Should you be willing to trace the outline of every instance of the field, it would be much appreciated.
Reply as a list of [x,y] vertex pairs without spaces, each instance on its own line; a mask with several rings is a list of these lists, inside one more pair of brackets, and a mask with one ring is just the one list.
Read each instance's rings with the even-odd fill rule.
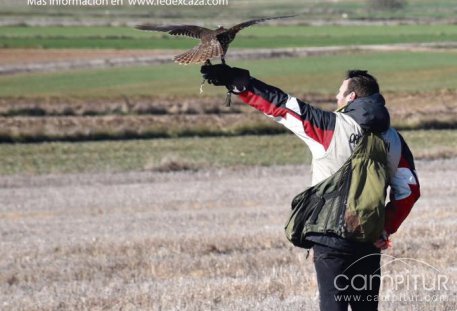
[[[0,27],[0,40],[5,56],[0,63],[0,119],[0,142],[80,141],[88,140],[259,134],[284,133],[282,129],[261,118],[235,100],[233,109],[222,107],[224,93],[221,89],[205,85],[202,96],[198,91],[201,82],[197,66],[178,67],[170,63],[173,55],[194,45],[193,39],[171,38],[166,34],[136,31],[131,24],[70,24],[63,26],[54,20],[57,8],[44,8],[33,13],[46,15],[50,24],[38,25],[19,23]],[[314,14],[320,10],[318,5],[298,17],[255,27],[241,31],[228,56],[231,65],[248,68],[255,77],[282,88],[291,94],[327,109],[333,109],[333,97],[339,81],[347,68],[364,68],[375,74],[381,81],[393,118],[393,125],[401,129],[455,128],[456,52],[457,31],[453,22],[434,16],[433,22],[421,23],[420,19],[413,22],[387,23],[338,24],[326,23],[319,26],[309,23],[306,14]],[[362,1],[347,1],[339,4],[327,4],[329,11],[320,11],[325,15],[350,9],[361,12]],[[439,4],[422,1],[418,5],[433,12],[432,6],[453,11],[451,3],[442,0]],[[7,17],[28,14],[33,21],[32,13],[8,2],[10,10],[4,13]],[[131,7],[119,13],[119,17],[135,19],[141,16],[136,8]],[[163,16],[158,20],[170,22],[184,13],[177,10],[173,16]],[[308,57],[290,55],[296,48],[307,49],[300,55],[312,55]],[[261,9],[280,9],[272,3],[265,2]],[[230,56],[249,53],[249,61]],[[79,10],[73,10],[64,20],[79,16]],[[94,10],[88,15],[101,18],[103,14]],[[395,44],[415,43],[417,47],[395,46]],[[231,8],[249,6],[246,2],[239,2]],[[209,21],[204,18],[199,21],[205,24]],[[282,48],[282,54],[272,48]],[[314,15],[310,22],[320,19]],[[407,12],[412,13],[412,7],[408,7]],[[111,10],[105,17],[109,20]]]
[[[452,89],[457,82],[457,51],[436,51],[434,52],[372,52],[352,53],[348,55],[329,55],[301,58],[267,59],[230,62],[233,66],[249,68],[252,75],[275,85],[284,84],[288,92],[331,94],[339,87],[338,83],[348,68],[365,68],[376,74],[383,83],[383,92],[396,91],[423,92],[447,89]],[[52,73],[20,74],[13,76],[0,76],[1,90],[0,97],[56,97],[60,96],[71,97],[112,97],[124,95],[140,95],[159,97],[173,96],[178,97],[199,97],[200,75],[198,66],[193,65],[176,67],[176,64],[164,64],[159,66],[118,68],[95,70],[77,70]],[[224,94],[221,88],[205,87],[204,95]],[[175,88],[176,83],[181,87]]]
[[[304,165],[206,169],[191,172],[146,172],[0,177],[0,233],[2,237],[0,265],[0,296],[3,310],[265,310],[317,310],[316,282],[312,258],[305,259],[305,251],[292,247],[285,238],[283,228],[292,196],[309,183],[309,167]],[[397,277],[419,275],[426,278],[426,289],[422,286],[415,290],[398,280],[396,284],[386,283],[381,293],[380,310],[448,311],[457,309],[457,273],[455,266],[455,221],[457,192],[455,159],[417,162],[417,168],[422,184],[422,198],[393,239],[393,247],[383,256],[383,274]],[[448,280],[439,290],[430,283],[437,274]],[[390,263],[388,255],[403,258],[403,262]]]
[[[103,141],[72,143],[62,143],[58,142],[3,145],[0,149],[0,175],[7,175],[24,174],[32,176],[37,175],[75,173],[116,173],[134,171],[168,172],[179,171],[198,171],[208,169],[237,167],[298,165],[305,163],[309,164],[311,160],[311,155],[301,140],[297,139],[291,133],[271,136],[267,135],[224,136],[220,137],[190,137],[159,139],[150,139],[121,141]],[[457,157],[457,132],[453,130],[418,130],[401,132],[417,159],[428,160],[451,158]]]
[[[4,24],[60,24],[119,25],[132,23],[132,20],[154,21],[170,21],[187,23],[196,20],[213,23],[215,19],[234,21],[251,18],[255,16],[286,15],[293,13],[300,13],[305,16],[304,23],[314,24],[350,22],[357,21],[362,23],[376,21],[383,23],[397,22],[434,23],[432,22],[454,21],[457,10],[455,0],[421,0],[407,1],[405,7],[400,10],[373,10],[366,0],[343,0],[339,1],[329,0],[316,1],[312,0],[297,1],[291,0],[286,0],[279,2],[271,0],[263,0],[256,2],[241,0],[230,0],[228,6],[199,7],[189,6],[133,6],[125,5],[121,7],[95,7],[87,8],[74,6],[70,7],[38,7],[26,6],[21,2],[13,0],[1,0],[0,4],[4,7],[0,13]],[[44,15],[47,19],[43,20]]]
[[[220,88],[205,85],[203,94],[199,96],[199,86],[201,82],[197,68],[189,66],[176,68],[174,64],[163,65],[102,69],[85,69],[59,72],[6,75],[0,76],[0,114],[3,121],[0,125],[0,140],[6,142],[32,142],[62,140],[72,141],[110,139],[229,135],[285,132],[258,113],[254,113],[234,98],[233,109],[223,107],[224,91]],[[252,74],[266,82],[283,88],[291,94],[329,110],[334,109],[334,93],[346,68],[366,68],[376,75],[381,82],[392,116],[394,126],[402,129],[455,128],[457,68],[455,51],[438,51],[424,52],[356,52],[348,54],[306,57],[236,61],[233,65],[249,68]]]
[[196,40],[134,30],[133,25],[148,22],[167,24],[232,25],[254,17],[300,14],[294,18],[271,22],[241,31],[231,46],[227,59],[230,65],[249,69],[252,75],[322,109],[335,110],[335,95],[347,68],[364,68],[377,77],[391,115],[392,125],[401,130],[414,155],[423,195],[393,239],[393,247],[383,253],[383,286],[380,297],[380,310],[446,311],[457,310],[456,232],[457,167],[457,3],[453,0],[409,0],[402,9],[376,9],[366,0],[245,1],[231,0],[227,7],[144,6],[102,7],[39,7],[12,0],[0,0],[0,254],[0,310],[311,310],[318,310],[317,286],[312,256],[288,243],[283,230],[292,197],[310,183],[311,153],[299,139],[233,96],[232,107],[224,107],[225,89],[204,84],[201,95],[199,65],[181,66],[172,63],[173,56],[195,45]]
[[[232,46],[234,48],[260,48],[326,46],[364,44],[385,44],[431,42],[451,42],[457,40],[457,31],[454,25],[439,25],[394,25],[388,26],[382,25],[348,26],[343,27],[331,25],[317,27],[303,26],[260,26],[240,32]],[[133,25],[129,27],[83,26],[69,26],[64,28],[56,26],[30,27],[19,26],[0,27],[0,47],[7,48],[72,48],[157,49],[184,49],[192,47],[195,43],[194,39],[179,37],[175,38],[163,33],[140,31],[133,29]]]

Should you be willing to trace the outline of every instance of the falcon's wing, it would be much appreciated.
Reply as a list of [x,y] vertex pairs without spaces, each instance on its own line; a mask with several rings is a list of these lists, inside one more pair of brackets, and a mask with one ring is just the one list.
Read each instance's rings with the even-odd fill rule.
[[277,19],[288,18],[298,16],[296,15],[290,15],[288,16],[270,17],[255,19],[244,22],[236,25],[230,28],[229,31],[232,31],[237,32],[245,28],[255,24],[263,22],[269,20]]
[[192,25],[162,25],[144,24],[135,26],[135,28],[140,30],[157,31],[166,32],[172,35],[180,36],[187,36],[195,38],[201,38],[201,34],[212,30],[203,27]]

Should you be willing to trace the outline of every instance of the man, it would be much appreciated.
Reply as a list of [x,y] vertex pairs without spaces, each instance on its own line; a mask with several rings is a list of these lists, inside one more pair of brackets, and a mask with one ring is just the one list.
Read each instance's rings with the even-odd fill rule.
[[307,144],[312,154],[312,184],[315,185],[336,173],[341,166],[347,161],[364,132],[380,133],[388,148],[387,160],[390,179],[390,201],[385,208],[384,232],[374,244],[346,239],[331,233],[316,233],[307,235],[307,239],[313,244],[314,260],[320,296],[320,307],[321,311],[346,310],[350,304],[353,311],[361,310],[366,311],[377,310],[380,281],[380,250],[388,248],[389,243],[388,236],[396,231],[408,214],[420,195],[418,179],[415,170],[413,157],[405,141],[397,131],[390,127],[390,118],[376,79],[365,71],[357,70],[348,71],[336,96],[338,109],[335,113],[321,110],[260,81],[251,77],[249,71],[224,65],[216,65],[201,67],[202,76],[211,84],[226,86],[230,91],[238,95],[242,101],[267,115],[290,130]]

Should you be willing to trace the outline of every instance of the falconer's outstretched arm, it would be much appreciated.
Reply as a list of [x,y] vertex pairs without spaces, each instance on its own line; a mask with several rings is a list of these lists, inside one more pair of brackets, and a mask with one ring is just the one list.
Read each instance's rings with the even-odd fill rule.
[[332,140],[335,128],[336,116],[333,112],[325,111],[315,107],[287,94],[278,88],[269,85],[254,78],[250,77],[249,71],[224,65],[215,65],[213,66],[203,66],[201,71],[210,84],[219,85],[224,85],[230,90],[237,94],[242,101],[270,117],[290,130],[306,143],[315,157],[325,154]]

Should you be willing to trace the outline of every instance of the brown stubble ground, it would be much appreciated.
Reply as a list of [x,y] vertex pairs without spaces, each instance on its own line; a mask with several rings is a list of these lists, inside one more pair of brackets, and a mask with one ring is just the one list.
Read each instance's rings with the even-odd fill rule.
[[[2,310],[51,310],[55,309],[92,310],[116,309],[129,310],[317,310],[316,290],[317,286],[311,257],[305,260],[305,251],[292,247],[284,238],[283,227],[291,197],[309,183],[309,166],[286,166],[220,169],[168,173],[148,172],[101,175],[17,176],[0,178],[0,253],[0,298]],[[419,259],[437,268],[453,282],[457,280],[455,262],[457,241],[455,232],[457,188],[455,176],[457,159],[430,161],[419,161],[417,165],[422,184],[422,197],[401,229],[393,238],[394,247],[385,253],[393,256]],[[456,285],[448,284],[439,294],[448,295],[446,301],[431,303],[384,301],[379,310],[456,310]],[[391,264],[383,269],[385,273],[405,272],[405,266]],[[406,268],[429,274],[431,269],[421,263]],[[402,292],[386,288],[384,294]],[[422,290],[417,293],[423,296],[430,292]]]
[[[181,99],[177,98],[157,98],[141,97],[95,100],[46,98],[34,99],[0,99],[0,114],[6,115],[0,118],[0,136],[17,141],[28,141],[62,139],[73,140],[91,139],[98,137],[126,138],[130,137],[170,137],[186,135],[242,134],[248,131],[271,131],[273,127],[269,119],[254,112],[252,108],[240,102],[236,97],[231,108],[224,107],[222,96],[215,98],[209,97]],[[455,128],[457,121],[457,92],[449,89],[433,93],[386,93],[387,106],[390,112],[393,126],[402,129],[440,128]],[[300,97],[318,107],[332,111],[335,107],[333,95],[308,94]]]
[[[125,96],[121,97],[96,98],[58,97],[36,97],[10,98],[6,97],[0,98],[0,114],[8,114],[16,110],[40,109],[44,115],[97,115],[117,114],[165,114],[169,115],[180,114],[238,113],[251,110],[236,97],[232,98],[233,107],[224,107],[224,96],[212,97],[208,96],[182,97],[176,97]],[[444,89],[436,92],[385,92],[386,103],[394,119],[409,117],[415,114],[448,114],[457,112],[457,91]],[[323,109],[334,110],[337,105],[334,94],[302,93],[304,94],[291,94],[302,100]]]
[[0,49],[0,66],[25,65],[23,64],[50,63],[65,61],[91,60],[130,57],[148,57],[168,55],[172,56],[175,51],[163,49],[164,50],[130,50],[108,49],[28,49]]

